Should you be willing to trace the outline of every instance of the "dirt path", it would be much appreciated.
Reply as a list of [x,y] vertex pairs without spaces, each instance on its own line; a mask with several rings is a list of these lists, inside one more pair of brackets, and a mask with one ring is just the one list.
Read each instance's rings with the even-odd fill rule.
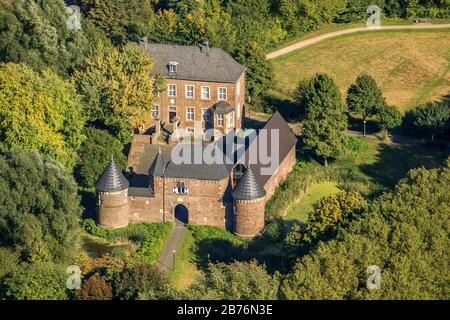
[[388,30],[409,30],[432,29],[445,29],[450,28],[450,24],[439,24],[423,23],[421,24],[409,25],[387,26],[381,26],[377,29],[369,29],[366,27],[362,27],[346,29],[332,32],[328,33],[305,40],[298,42],[294,44],[278,50],[272,52],[266,55],[266,58],[270,60],[275,58],[305,47],[313,44],[317,43],[326,39],[332,38],[343,35],[348,34],[367,31]]

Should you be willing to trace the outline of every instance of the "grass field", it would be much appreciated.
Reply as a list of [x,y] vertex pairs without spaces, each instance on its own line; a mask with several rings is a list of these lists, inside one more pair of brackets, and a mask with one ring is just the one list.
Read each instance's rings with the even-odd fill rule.
[[298,202],[297,202],[287,209],[287,214],[286,219],[290,224],[290,222],[303,223],[307,221],[308,215],[313,209],[313,205],[319,200],[324,197],[335,194],[340,191],[335,182],[324,182],[315,185],[309,188],[308,192],[301,197]]
[[327,40],[317,44],[290,53],[272,60],[274,66],[276,85],[275,96],[282,98],[290,97],[299,80],[311,78],[315,73],[327,73],[335,79],[344,95],[347,89],[355,80],[359,73],[367,73],[374,77],[381,87],[388,102],[396,106],[403,111],[423,102],[433,99],[439,99],[450,95],[450,30],[395,30],[358,33]]
[[170,279],[175,288],[182,290],[186,289],[196,280],[200,273],[196,266],[194,250],[195,242],[192,232],[188,229],[185,234],[182,245],[179,248],[177,256],[175,260],[174,271],[170,275]]

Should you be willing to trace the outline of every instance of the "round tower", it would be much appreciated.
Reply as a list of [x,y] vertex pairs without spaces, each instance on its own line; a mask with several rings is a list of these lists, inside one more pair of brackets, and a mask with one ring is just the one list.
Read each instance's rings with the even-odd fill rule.
[[127,226],[129,222],[128,205],[128,191],[129,183],[122,173],[122,172],[114,160],[111,160],[97,183],[96,188],[98,200],[97,204],[98,214],[98,224],[103,227],[108,228],[118,228]]
[[244,174],[232,194],[235,204],[234,227],[234,233],[239,236],[244,237],[253,237],[261,233],[264,228],[264,224],[265,216],[264,212],[265,206],[265,198],[266,192],[259,182],[257,178],[249,167]]

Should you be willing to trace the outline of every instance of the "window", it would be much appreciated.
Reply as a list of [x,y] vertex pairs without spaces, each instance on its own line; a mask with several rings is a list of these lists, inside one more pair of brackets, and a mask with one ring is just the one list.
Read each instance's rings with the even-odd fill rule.
[[204,122],[209,122],[210,120],[210,114],[209,109],[205,108],[203,109],[203,113],[202,117]]
[[205,100],[209,100],[210,98],[210,87],[201,87],[201,98]]
[[193,99],[195,96],[194,90],[194,86],[190,85],[187,85],[186,88],[186,98],[188,98]]
[[186,128],[187,132],[191,135],[194,135],[195,131],[194,128]]
[[228,121],[229,119],[228,124],[229,126],[233,126],[234,124],[234,111],[230,113],[229,116]]
[[176,71],[176,66],[174,65],[169,65],[169,72],[171,73],[175,73]]
[[227,99],[227,89],[225,88],[218,88],[218,99],[221,100],[226,101]]
[[176,97],[176,85],[171,84],[169,85],[168,86],[168,96],[171,97]]
[[224,118],[223,114],[218,114],[217,119],[217,123],[219,127],[223,127],[224,123]]
[[152,107],[152,111],[151,114],[153,118],[157,118],[159,113],[158,111],[158,107],[157,105],[153,105]]
[[186,187],[184,182],[179,181],[178,180],[176,184],[173,188],[173,193],[176,194],[187,195],[189,193],[189,189]]
[[188,107],[186,113],[186,119],[188,120],[192,120],[193,122],[194,118],[194,108],[192,107]]

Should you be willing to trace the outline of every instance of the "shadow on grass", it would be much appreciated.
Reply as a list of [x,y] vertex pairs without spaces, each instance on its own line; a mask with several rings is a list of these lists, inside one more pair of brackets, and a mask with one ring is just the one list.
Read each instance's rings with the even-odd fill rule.
[[392,144],[381,144],[379,148],[379,153],[377,159],[374,163],[361,166],[361,170],[375,181],[389,188],[393,188],[400,179],[404,178],[409,170],[422,166],[428,168],[432,168],[442,166],[448,157],[450,152],[449,147],[445,144],[431,143],[405,137],[395,137]]
[[294,104],[292,100],[288,99],[284,99],[270,95],[269,95],[262,98],[262,102],[278,112],[288,121],[296,119],[301,118],[303,114],[297,105]]
[[243,240],[243,243],[239,244],[226,239],[212,238],[198,241],[195,249],[196,263],[199,269],[206,270],[208,263],[231,263],[235,261],[246,261],[255,260],[260,264],[264,264],[269,272],[282,271],[286,271],[288,264],[287,258],[283,253],[281,242],[273,242],[262,236],[249,240]]

